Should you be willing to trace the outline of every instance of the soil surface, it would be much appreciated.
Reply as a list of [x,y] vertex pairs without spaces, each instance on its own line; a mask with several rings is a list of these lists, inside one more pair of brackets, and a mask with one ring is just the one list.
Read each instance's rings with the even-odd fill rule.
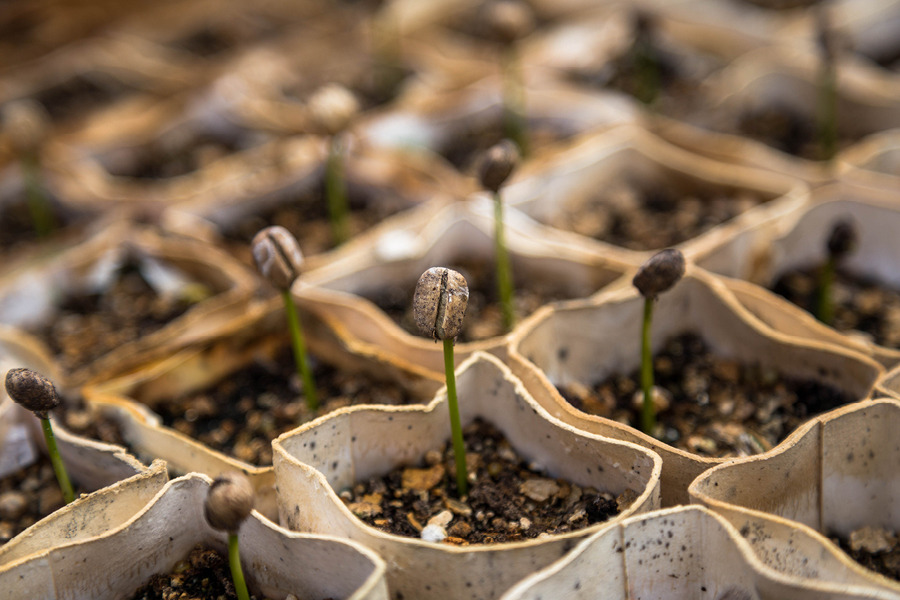
[[643,251],[656,250],[680,244],[734,218],[762,202],[762,198],[749,191],[741,190],[729,193],[709,189],[680,194],[667,185],[656,185],[650,188],[626,180],[607,187],[597,195],[569,202],[567,208],[546,221],[549,225],[632,250]]
[[292,352],[288,346],[271,362],[257,361],[252,365],[234,373],[218,384],[204,391],[157,404],[152,407],[163,419],[164,423],[210,447],[249,463],[259,465],[272,465],[271,440],[303,423],[342,407],[354,404],[407,404],[419,401],[396,384],[378,381],[363,374],[344,372],[311,358],[320,406],[318,411],[312,412],[307,408],[300,378],[294,365]]
[[54,86],[47,88],[36,93],[32,98],[44,106],[53,123],[60,123],[81,117],[101,107],[111,103],[132,90],[127,84],[109,75],[101,73],[75,75]]
[[[887,288],[872,280],[856,276],[838,267],[833,287],[834,321],[830,325],[837,330],[846,332],[851,331],[864,333],[878,345],[893,348],[900,348],[900,291]],[[817,297],[819,267],[789,272],[781,276],[770,289],[808,312],[814,313]]]
[[846,538],[832,534],[829,537],[857,562],[868,569],[875,571],[889,578],[900,581],[900,536],[897,531],[892,531],[882,528],[864,527],[853,532]]
[[58,308],[56,314],[41,326],[30,330],[49,347],[63,368],[70,372],[80,369],[126,343],[134,341],[155,332],[186,312],[192,305],[195,298],[158,295],[144,279],[133,265],[125,265],[110,288],[102,294],[72,295],[64,299]]
[[[654,356],[655,383],[663,397],[661,402],[669,406],[657,412],[658,427],[655,437],[678,448],[704,456],[717,457],[746,456],[763,452],[778,444],[807,419],[857,399],[833,387],[815,381],[786,376],[773,369],[714,356],[700,337],[694,334],[686,334],[669,339],[661,352]],[[591,387],[577,383],[559,387],[562,396],[577,409],[640,428],[640,375],[637,369],[627,376],[615,375]]]
[[[64,500],[49,459],[41,453],[34,464],[17,471],[0,480],[0,545],[4,544],[39,520],[64,506]],[[76,497],[83,491],[76,488]]]
[[[537,537],[544,533],[552,534],[575,531],[609,519],[625,509],[636,496],[630,490],[616,498],[611,494],[553,478],[535,469],[519,456],[497,429],[479,418],[463,429],[470,483],[468,496],[458,499],[452,445],[448,442],[441,451],[434,450],[427,453],[422,464],[415,467],[400,467],[383,476],[369,479],[340,494],[352,512],[366,523],[389,533],[418,538],[436,530],[444,543],[459,545],[518,541]],[[422,530],[429,525],[434,525],[423,535]]]
[[[825,158],[820,147],[817,125],[811,117],[801,114],[787,106],[775,105],[768,105],[757,110],[743,114],[740,118],[737,133],[754,139],[785,153],[813,161],[823,160]],[[857,141],[842,135],[838,131],[838,138],[836,142],[838,152]]]
[[[21,200],[0,204],[0,253],[18,249],[26,245],[44,241],[36,232],[28,206],[23,195]],[[72,230],[81,222],[85,221],[87,217],[65,209],[51,199],[50,207],[55,227],[53,232],[49,234],[48,239]]]
[[[445,264],[449,268],[460,272],[466,279],[469,290],[469,298],[462,330],[457,339],[458,344],[504,335],[502,313],[494,273],[494,263],[488,261]],[[422,335],[415,323],[412,306],[416,282],[414,281],[405,286],[393,286],[370,293],[366,297],[389,316],[408,333],[418,336]],[[553,301],[572,299],[573,295],[551,284],[533,279],[528,281],[527,287],[520,287],[522,277],[516,279],[513,267],[514,293],[514,305],[517,323],[542,306]]]

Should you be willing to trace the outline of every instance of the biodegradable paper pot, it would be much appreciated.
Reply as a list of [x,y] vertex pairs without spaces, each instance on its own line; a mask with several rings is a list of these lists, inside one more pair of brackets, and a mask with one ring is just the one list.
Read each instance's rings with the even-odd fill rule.
[[[868,187],[848,182],[842,182],[815,189],[809,205],[784,215],[781,220],[762,224],[737,236],[724,244],[718,253],[698,260],[698,264],[712,271],[749,280],[769,287],[782,275],[792,270],[810,267],[824,263],[826,256],[826,241],[835,222],[849,217],[856,226],[858,240],[856,247],[841,263],[841,267],[854,275],[874,280],[889,288],[900,288],[900,270],[895,257],[900,256],[900,244],[895,233],[900,224],[900,213],[897,209],[895,193],[886,189]],[[790,304],[761,290],[753,291],[746,285],[736,295],[755,314],[774,328],[785,333],[834,342],[835,334],[823,332],[824,327],[814,324],[812,315],[792,305],[785,308],[790,318],[777,320],[777,310],[760,309],[763,305]],[[845,343],[871,354],[884,365],[891,366],[900,361],[900,349],[879,346],[864,336],[847,334]]]
[[[612,373],[627,373],[637,368],[640,361],[640,335],[643,299],[633,287],[618,287],[586,301],[572,302],[554,309],[543,310],[514,334],[510,342],[509,360],[514,373],[520,377],[534,398],[553,415],[582,430],[640,444],[660,454],[663,458],[662,501],[665,506],[686,503],[689,483],[704,470],[727,459],[705,457],[675,448],[624,424],[579,411],[565,401],[555,386],[574,381],[589,385],[603,380]],[[864,355],[836,346],[785,336],[769,328],[742,307],[721,282],[700,269],[689,267],[687,274],[672,290],[661,295],[654,310],[651,345],[655,352],[668,337],[687,332],[697,332],[717,355],[772,368],[787,375],[812,379],[835,386],[855,398],[867,398],[882,370],[879,364]]]
[[[428,268],[439,266],[452,267],[461,263],[485,264],[492,269],[494,253],[494,222],[492,201],[479,196],[452,205],[425,207],[388,229],[380,230],[369,239],[367,244],[342,255],[327,266],[304,275],[292,289],[301,306],[313,312],[328,325],[342,345],[354,353],[384,362],[387,368],[402,367],[403,372],[420,374],[426,379],[442,381],[444,372],[442,346],[420,335],[408,333],[368,299],[385,290],[408,291],[410,302],[418,279]],[[505,232],[516,289],[543,287],[563,298],[585,297],[616,280],[630,268],[628,264],[583,247],[571,239],[539,225],[508,207],[505,211]],[[455,357],[460,362],[478,349],[502,355],[506,337],[496,336],[464,343],[457,343]],[[487,278],[487,293],[493,293],[495,284],[492,276]]]
[[[853,531],[865,525],[900,530],[900,512],[896,501],[900,447],[896,435],[900,417],[900,401],[885,399],[852,404],[826,413],[805,424],[780,445],[765,454],[739,459],[712,469],[696,479],[689,488],[692,502],[702,503],[723,515],[750,539],[764,562],[777,568],[786,561],[810,576],[819,576],[849,584],[867,579],[873,585],[900,594],[900,584],[859,566],[822,535],[833,533],[847,537]],[[810,568],[801,561],[791,561],[794,555],[785,552],[786,544],[811,544],[806,538],[825,544],[828,552],[822,554],[823,562]],[[800,533],[789,538],[774,534],[779,525],[760,524],[762,514],[774,515],[798,528]]]
[[[759,223],[773,221],[807,200],[807,188],[797,179],[753,169],[723,164],[677,148],[635,126],[626,125],[583,138],[576,144],[543,160],[532,161],[516,174],[505,195],[510,204],[540,222],[550,224],[559,221],[570,207],[596,196],[599,190],[624,186],[651,192],[656,189],[691,194],[697,192],[727,195],[745,193],[761,201],[741,214],[678,245],[688,257],[697,259],[717,252],[722,243]],[[648,258],[652,249],[632,251],[577,234],[578,239],[602,252],[630,260],[636,264]]]
[[[226,554],[226,534],[213,530],[206,522],[203,508],[210,481],[204,475],[193,474],[169,482],[143,509],[127,521],[97,537],[53,548],[37,556],[0,568],[0,598],[84,599],[128,597],[156,573],[168,573],[177,562],[184,559],[195,545],[202,544]],[[292,593],[299,597],[330,597],[354,600],[387,600],[384,563],[370,551],[356,544],[323,536],[302,535],[280,528],[254,512],[239,530],[241,562],[249,587],[268,597],[281,600]]]
[[22,328],[37,327],[54,316],[55,306],[69,295],[97,293],[106,289],[115,278],[116,269],[130,257],[140,265],[143,277],[153,284],[158,294],[177,294],[188,283],[202,283],[213,295],[197,302],[184,313],[154,332],[124,344],[86,364],[75,367],[65,374],[68,384],[76,384],[120,372],[152,357],[166,354],[185,346],[223,333],[241,311],[246,310],[254,280],[251,273],[219,250],[188,240],[161,237],[149,230],[137,229],[125,223],[118,223],[60,254],[36,258],[33,262],[0,277],[0,289],[4,290],[0,303],[0,323]]
[[[426,407],[349,407],[284,435],[275,441],[275,464],[279,509],[283,522],[292,529],[333,534],[356,540],[378,552],[389,564],[388,581],[393,598],[476,599],[495,598],[517,580],[564,554],[575,541],[602,527],[598,524],[580,531],[521,542],[462,547],[439,544],[383,533],[357,520],[336,493],[358,481],[419,460],[428,450],[439,449],[450,430],[444,392]],[[459,367],[457,378],[461,420],[465,424],[480,416],[500,429],[524,459],[540,463],[552,475],[617,494],[631,488],[638,498],[614,520],[658,507],[659,457],[635,446],[581,433],[550,417],[528,394],[506,367],[492,356],[479,352]]]
[[584,600],[597,597],[597,590],[603,590],[603,599],[682,600],[701,598],[713,600],[779,600],[783,598],[817,600],[846,600],[868,598],[889,598],[887,594],[863,587],[838,586],[803,576],[773,573],[756,558],[751,547],[725,519],[702,507],[678,507],[633,517],[606,527],[578,545],[571,553],[519,583],[502,596],[502,600]]
[[845,151],[840,156],[842,171],[841,178],[858,184],[890,190],[896,190],[900,185],[900,131],[893,130],[871,135]]

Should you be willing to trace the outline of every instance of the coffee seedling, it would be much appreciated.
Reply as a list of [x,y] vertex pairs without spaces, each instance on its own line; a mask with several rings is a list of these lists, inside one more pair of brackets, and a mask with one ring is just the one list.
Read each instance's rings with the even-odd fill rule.
[[494,204],[494,229],[497,285],[502,309],[504,331],[508,332],[512,329],[515,319],[513,300],[514,289],[508,251],[505,240],[503,205],[499,190],[518,164],[519,154],[515,144],[509,140],[504,140],[487,151],[481,162],[478,174],[481,185],[493,194]]
[[644,298],[641,352],[641,387],[643,396],[642,403],[641,426],[643,432],[652,435],[656,427],[656,417],[653,399],[654,377],[650,339],[652,316],[654,303],[660,294],[670,289],[682,278],[685,272],[685,259],[680,250],[670,248],[660,251],[642,265],[634,277],[632,282]]
[[238,532],[241,525],[249,516],[254,504],[254,491],[252,485],[246,476],[238,472],[228,472],[217,477],[210,486],[204,506],[204,515],[210,526],[216,530],[225,531],[228,535],[228,558],[236,593],[239,600],[249,600],[249,594],[242,570],[239,553]]
[[828,14],[824,7],[816,11],[817,43],[820,55],[820,64],[818,78],[818,99],[817,124],[819,143],[819,156],[821,160],[830,161],[834,158],[837,150],[837,63],[838,39],[832,28]]
[[469,294],[467,283],[464,277],[456,271],[440,267],[434,267],[427,270],[418,280],[413,299],[413,310],[416,324],[423,334],[443,341],[443,348],[448,404],[450,413],[451,433],[455,459],[457,487],[460,497],[467,495],[467,474],[464,445],[456,389],[454,352],[453,347],[456,336],[460,333],[467,306]]
[[41,152],[50,128],[48,116],[42,106],[36,102],[27,99],[8,103],[3,112],[3,122],[11,145],[20,162],[25,185],[26,201],[35,232],[40,238],[51,234],[57,225],[50,205],[50,201],[42,184]]
[[330,137],[328,154],[325,170],[325,190],[334,241],[338,246],[349,238],[348,207],[346,184],[344,176],[344,154],[342,142],[342,135],[359,110],[359,103],[353,93],[344,87],[336,84],[330,84],[321,88],[309,98],[307,105],[310,115],[317,127]]
[[272,226],[259,231],[252,241],[252,251],[255,263],[262,276],[281,292],[285,307],[296,366],[302,380],[307,407],[315,412],[318,408],[317,390],[305,348],[305,342],[295,304],[290,292],[290,287],[299,275],[303,259],[299,245],[291,233],[281,226]]
[[635,8],[632,13],[632,26],[634,33],[634,39],[632,50],[636,80],[635,97],[646,105],[651,105],[656,99],[659,93],[660,83],[660,65],[653,39],[655,26],[653,18],[646,10]]
[[834,318],[834,306],[833,293],[834,281],[838,265],[846,256],[854,250],[857,244],[857,236],[856,227],[850,219],[841,219],[834,224],[828,237],[826,245],[827,255],[826,261],[819,270],[816,301],[815,315],[818,320],[827,325],[831,325]]
[[34,371],[26,368],[14,368],[7,372],[5,383],[7,393],[12,400],[31,411],[40,419],[47,447],[49,457],[66,504],[71,503],[75,497],[73,488],[60,454],[58,448],[49,417],[49,412],[60,404],[60,398],[53,384],[50,380]]

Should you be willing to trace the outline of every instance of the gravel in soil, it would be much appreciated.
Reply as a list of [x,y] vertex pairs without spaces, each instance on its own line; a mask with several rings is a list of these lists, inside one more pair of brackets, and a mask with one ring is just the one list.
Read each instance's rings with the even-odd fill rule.
[[366,523],[389,533],[457,545],[520,541],[548,534],[576,531],[607,520],[625,509],[637,497],[630,489],[617,498],[609,493],[551,477],[519,456],[499,430],[483,420],[477,419],[463,429],[470,484],[468,495],[460,500],[457,493],[452,445],[448,441],[442,450],[429,451],[420,465],[398,468],[382,476],[359,482],[339,495],[351,511]]
[[[790,377],[772,369],[715,356],[700,337],[693,333],[670,338],[662,350],[654,356],[658,429],[654,434],[659,440],[684,450],[709,457],[731,457],[758,454],[775,446],[807,419],[855,400],[842,391],[817,381]],[[559,390],[565,399],[577,409],[640,428],[640,375],[637,369],[627,375],[614,375],[592,386],[576,383],[560,386]]]
[[[443,266],[460,272],[466,279],[469,290],[469,297],[462,330],[456,342],[464,343],[504,335],[502,312],[495,279],[495,267],[492,261],[483,260],[453,263]],[[377,306],[405,331],[416,336],[422,335],[415,323],[412,305],[415,285],[414,281],[405,286],[392,286],[365,293],[365,297]],[[516,278],[513,266],[514,292],[514,309],[517,321],[523,319],[545,304],[555,301],[571,299],[575,296],[558,286],[532,278],[525,287],[520,286],[522,277]]]
[[406,404],[419,402],[397,384],[375,380],[365,374],[345,372],[310,358],[316,383],[320,406],[318,411],[309,411],[289,345],[273,360],[259,359],[251,365],[230,375],[219,383],[203,391],[156,404],[151,408],[162,417],[164,423],[212,448],[254,465],[272,465],[272,440],[303,423],[342,407],[357,404]]
[[833,534],[829,535],[832,541],[837,544],[858,563],[866,568],[877,572],[889,578],[900,581],[900,536],[897,532],[882,528],[866,526],[852,532],[848,538]]
[[566,208],[547,221],[549,225],[632,250],[641,251],[655,250],[678,245],[736,217],[762,202],[761,198],[748,191],[720,192],[711,190],[677,193],[665,185],[657,185],[651,189],[626,180],[605,187],[601,193],[570,202]]
[[183,314],[191,307],[195,298],[157,294],[133,265],[125,265],[109,288],[102,293],[92,294],[73,294],[63,300],[52,318],[48,318],[42,325],[29,330],[46,344],[64,369],[70,372],[76,371],[123,345],[153,333]]
[[[63,507],[65,503],[49,458],[41,453],[36,462],[0,479],[0,545],[4,544],[42,518]],[[82,491],[76,487],[76,497]]]
[[[900,348],[900,291],[887,288],[870,279],[856,276],[838,267],[833,285],[834,321],[830,325],[837,330],[845,332],[862,332],[878,345],[893,348]],[[770,289],[808,312],[813,313],[817,297],[819,267],[787,272],[779,278]]]

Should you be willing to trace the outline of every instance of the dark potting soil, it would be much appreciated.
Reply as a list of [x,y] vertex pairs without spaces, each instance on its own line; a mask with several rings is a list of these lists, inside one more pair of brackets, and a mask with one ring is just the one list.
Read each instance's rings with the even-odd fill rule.
[[[504,334],[502,311],[498,298],[494,263],[490,261],[467,261],[445,265],[449,268],[460,272],[466,279],[470,291],[462,331],[456,340],[461,343],[486,339]],[[393,286],[368,293],[366,297],[395,321],[399,326],[412,335],[422,335],[415,323],[412,306],[416,282],[412,281],[407,286]],[[514,306],[517,321],[523,319],[545,304],[560,300],[573,299],[572,295],[564,290],[532,277],[524,288],[515,284],[521,283],[521,278],[516,278],[513,268],[514,294]]]
[[442,542],[458,545],[520,541],[537,537],[543,533],[553,534],[575,531],[609,519],[625,509],[635,496],[629,490],[618,499],[609,493],[582,487],[534,469],[516,452],[494,426],[477,418],[463,429],[470,481],[468,495],[460,500],[457,491],[452,445],[448,442],[441,451],[434,450],[427,453],[422,464],[415,467],[401,467],[381,476],[358,483],[340,494],[349,509],[366,523],[389,533],[417,538],[432,518],[443,527],[448,535]]
[[[668,407],[659,411],[657,438],[676,447],[705,456],[728,457],[757,454],[773,447],[809,418],[853,401],[852,397],[833,387],[816,381],[786,376],[773,369],[715,356],[697,334],[684,334],[667,340],[663,350],[654,356],[655,385],[662,390],[668,402]],[[626,376],[616,374],[591,387],[581,384],[571,384],[558,387],[564,398],[577,409],[640,428],[640,377],[638,369]]]
[[295,367],[290,346],[286,346],[272,362],[260,360],[249,366],[228,376],[225,380],[203,391],[154,405],[152,409],[161,416],[165,424],[215,449],[252,464],[272,465],[271,442],[279,435],[315,418],[342,407],[354,404],[406,404],[420,401],[394,383],[378,381],[364,374],[341,371],[310,357],[320,405],[319,410],[312,413],[306,405],[301,381]]
[[122,429],[118,421],[99,410],[82,402],[70,402],[68,400],[52,411],[54,424],[59,423],[70,433],[98,441],[122,446],[129,448],[123,434]]
[[828,537],[857,562],[864,567],[877,572],[889,578],[900,581],[900,535],[896,532],[882,528],[864,527],[850,533],[848,538],[831,533]]
[[40,91],[34,95],[34,99],[44,107],[54,123],[60,123],[78,118],[103,106],[110,104],[133,89],[120,80],[108,75],[99,73],[75,75],[58,84]]
[[[26,245],[44,241],[44,238],[39,237],[34,225],[30,210],[23,194],[21,200],[0,204],[0,252],[12,251]],[[51,238],[74,230],[80,222],[86,222],[86,215],[67,210],[51,199],[50,204],[50,211],[53,216],[53,231],[45,237]]]
[[[50,461],[45,455],[40,454],[36,462],[5,477],[0,480],[0,545],[4,544],[39,520],[66,505]],[[83,491],[75,487],[76,497]]]
[[680,194],[658,185],[651,189],[623,180],[620,184],[609,186],[597,195],[570,202],[566,209],[547,221],[549,225],[632,250],[642,251],[655,250],[680,244],[734,218],[761,203],[763,199],[749,191],[740,190],[729,193],[710,190]]
[[[464,173],[474,174],[477,165],[482,156],[488,149],[509,137],[503,126],[502,118],[486,126],[475,128],[462,126],[454,130],[450,139],[444,146],[438,149],[438,153],[459,170]],[[533,153],[536,149],[562,140],[567,137],[549,123],[528,123],[528,137],[529,151]]]
[[[817,125],[813,119],[794,110],[789,107],[775,104],[764,106],[757,110],[741,115],[737,128],[737,133],[754,139],[785,153],[809,160],[816,161],[825,159],[820,144]],[[851,138],[841,137],[840,132],[836,142],[838,151],[853,144],[855,140]]]
[[134,267],[126,265],[109,289],[99,294],[73,295],[63,300],[54,317],[46,320],[44,324],[31,330],[51,349],[62,367],[71,372],[78,370],[126,343],[139,339],[155,332],[186,312],[192,305],[194,299],[157,294]]
[[[900,291],[887,288],[870,279],[859,277],[839,268],[833,284],[834,320],[830,325],[840,331],[858,331],[867,334],[878,345],[893,348],[900,348]],[[810,313],[814,313],[817,300],[818,279],[820,267],[790,271],[781,276],[770,289]]]

